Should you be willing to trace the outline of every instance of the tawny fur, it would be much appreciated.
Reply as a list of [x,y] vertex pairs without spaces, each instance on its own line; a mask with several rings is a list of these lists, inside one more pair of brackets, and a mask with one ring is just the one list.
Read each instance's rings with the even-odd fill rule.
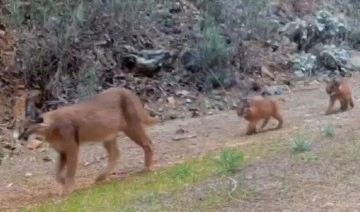
[[47,112],[39,116],[34,117],[32,122],[28,122],[25,126],[24,132],[20,135],[20,139],[27,139],[29,135],[34,134],[42,135],[46,140],[59,154],[59,160],[56,172],[56,181],[62,185],[62,194],[67,194],[73,191],[74,187],[74,178],[78,162],[79,147],[81,143],[93,141],[102,142],[108,154],[108,164],[101,174],[97,176],[96,181],[100,181],[106,179],[114,169],[119,156],[119,152],[116,141],[119,132],[121,131],[136,143],[143,148],[145,155],[145,166],[144,171],[149,171],[151,167],[153,158],[153,149],[152,142],[145,130],[145,126],[149,126],[157,123],[157,119],[151,117],[143,107],[141,100],[134,94],[130,91],[124,88],[110,88],[86,100],[76,104],[60,108],[56,110]]
[[263,129],[267,124],[271,117],[275,118],[278,122],[276,129],[282,128],[283,122],[283,118],[281,114],[279,103],[275,100],[271,99],[268,97],[259,96],[255,96],[249,99],[242,99],[237,105],[236,112],[239,117],[242,117],[249,122],[247,130],[245,135],[251,135],[257,132],[256,128],[257,124],[260,120],[265,119],[260,129]]
[[334,111],[332,110],[337,99],[340,103],[340,110],[342,111],[346,111],[349,107],[350,105],[351,110],[354,106],[354,103],[352,95],[352,87],[349,81],[345,78],[340,78],[342,79],[334,79],[329,82],[327,82],[326,88],[326,92],[329,96],[329,103],[326,111],[325,114],[326,115],[332,114]]

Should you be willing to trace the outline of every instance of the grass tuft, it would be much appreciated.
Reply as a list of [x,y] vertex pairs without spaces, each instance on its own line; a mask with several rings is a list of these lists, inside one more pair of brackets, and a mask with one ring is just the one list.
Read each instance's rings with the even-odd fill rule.
[[331,138],[335,136],[334,128],[332,124],[330,123],[326,124],[323,128],[322,131],[326,137]]
[[233,174],[237,172],[244,161],[244,154],[234,149],[224,149],[220,154],[220,158],[216,160],[219,165],[221,165],[223,173],[224,172]]
[[307,152],[305,153],[301,156],[301,157],[304,162],[310,162],[318,160],[318,157],[312,153],[308,152]]
[[[214,155],[209,155],[202,158],[179,165],[177,165],[167,170],[156,171],[142,175],[127,178],[119,182],[112,182],[108,184],[99,185],[90,189],[74,191],[67,199],[59,203],[52,202],[43,204],[39,207],[22,209],[22,211],[93,211],[116,211],[137,200],[150,194],[152,198],[164,193],[179,191],[183,190],[185,185],[189,185],[198,183],[211,177],[217,175],[220,171],[219,166],[214,160]],[[233,162],[228,162],[232,168],[237,167],[239,159],[234,158],[235,155],[231,150],[230,153],[223,153],[221,157],[223,162],[228,160],[225,158],[229,158]],[[240,157],[243,158],[242,154]]]
[[175,180],[179,181],[183,181],[189,177],[193,177],[194,181],[196,181],[196,175],[193,171],[191,166],[188,164],[184,164],[177,166],[172,169],[171,174],[172,178]]
[[306,152],[311,150],[311,144],[307,138],[303,136],[298,136],[291,140],[291,148],[294,153],[299,153]]

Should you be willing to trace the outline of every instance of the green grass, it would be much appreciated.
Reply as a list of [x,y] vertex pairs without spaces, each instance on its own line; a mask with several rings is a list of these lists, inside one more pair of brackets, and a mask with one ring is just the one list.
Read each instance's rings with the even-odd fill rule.
[[[52,212],[61,211],[139,211],[134,209],[137,203],[146,203],[146,207],[150,207],[157,211],[168,208],[162,205],[162,201],[158,198],[167,197],[174,198],[178,200],[188,187],[196,187],[212,179],[219,180],[227,179],[227,176],[232,176],[234,172],[238,172],[244,167],[252,161],[259,158],[266,159],[287,151],[287,146],[285,142],[272,141],[267,142],[256,142],[245,146],[241,146],[241,152],[235,149],[225,149],[218,154],[209,154],[202,158],[188,161],[182,164],[176,165],[165,170],[154,171],[146,174],[131,176],[123,180],[94,186],[90,189],[77,190],[67,198],[61,201],[52,201],[35,206],[21,209],[21,211],[32,211],[37,212],[50,211]],[[193,202],[190,204],[196,204],[196,208],[206,209],[210,206],[218,203],[218,198],[210,198],[200,203]],[[239,181],[238,195],[233,194],[241,199],[249,193]],[[230,201],[225,187],[222,193],[222,200]],[[172,204],[170,208],[180,208],[182,204],[180,200]],[[209,192],[209,196],[217,191]],[[180,197],[176,198],[177,193]],[[246,151],[246,155],[242,153]],[[159,210],[154,209],[159,208]]]
[[170,174],[173,179],[173,180],[178,181],[183,181],[189,178],[189,177],[193,177],[193,181],[196,182],[197,180],[197,176],[192,169],[192,167],[188,164],[180,164],[182,165],[175,166],[172,170]]
[[311,150],[311,144],[309,140],[306,137],[299,135],[297,136],[291,140],[291,148],[294,153],[299,153],[306,152]]
[[334,127],[331,123],[329,123],[325,125],[322,130],[323,133],[326,137],[331,138],[335,136]]
[[310,162],[318,160],[318,157],[314,154],[310,152],[306,152],[301,155],[301,159],[305,162]]
[[150,194],[154,198],[158,195],[183,189],[185,185],[198,183],[210,177],[222,173],[224,169],[222,165],[216,162],[213,155],[209,155],[202,158],[169,168],[168,170],[159,171],[155,171],[147,174],[131,177],[120,182],[114,182],[96,186],[91,189],[81,190],[76,191],[65,200],[60,203],[53,203],[55,202],[46,203],[38,207],[23,209],[21,211],[100,211],[121,211],[120,209],[125,207],[130,202]]
[[220,158],[215,160],[217,163],[222,166],[222,167],[225,172],[233,174],[237,172],[241,164],[243,163],[244,159],[244,155],[240,152],[234,149],[224,149],[220,154]]

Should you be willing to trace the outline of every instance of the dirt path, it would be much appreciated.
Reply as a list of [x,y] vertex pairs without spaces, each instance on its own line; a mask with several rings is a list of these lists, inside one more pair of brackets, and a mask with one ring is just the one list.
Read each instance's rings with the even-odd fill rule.
[[[299,128],[320,126],[336,118],[338,124],[348,124],[355,121],[354,114],[358,114],[360,110],[358,106],[350,112],[327,116],[323,116],[328,100],[324,90],[324,86],[320,84],[317,89],[298,91],[279,97],[285,100],[283,106],[285,121],[284,128],[277,131],[270,131],[252,136],[244,137],[246,122],[236,116],[234,111],[226,112],[210,116],[193,119],[172,121],[153,127],[149,131],[155,146],[155,159],[154,164],[156,168],[163,167],[189,159],[198,157],[206,153],[220,150],[225,147],[242,145],[251,142],[259,142],[270,139],[285,138],[297,132]],[[0,168],[0,210],[34,204],[44,199],[55,198],[57,191],[54,179],[54,162],[44,162],[43,158],[47,156],[56,159],[53,151],[49,150],[45,152],[32,152],[28,151],[6,162]],[[81,157],[76,178],[76,189],[90,187],[96,175],[103,167],[106,161],[102,160],[86,167],[84,164],[95,160],[106,153],[100,144],[85,145],[81,151]],[[112,176],[110,180],[117,180],[142,169],[143,165],[143,153],[141,149],[125,137],[119,140],[121,157],[116,169],[119,173]],[[196,134],[196,138],[177,141],[171,141],[179,128],[188,130],[190,134]],[[355,88],[354,102],[358,104],[358,95],[360,91],[360,86],[355,83],[360,77],[356,76],[351,79]],[[271,128],[277,124],[272,119],[267,128]],[[33,175],[28,178],[24,177],[27,172]]]

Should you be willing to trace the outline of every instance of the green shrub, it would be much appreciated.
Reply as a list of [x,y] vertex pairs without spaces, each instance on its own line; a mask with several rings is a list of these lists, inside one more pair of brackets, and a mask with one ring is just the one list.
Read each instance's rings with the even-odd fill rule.
[[187,164],[184,164],[177,166],[171,171],[171,175],[173,179],[178,180],[185,180],[187,177],[194,176],[194,174],[191,167]]
[[220,154],[220,158],[216,159],[217,163],[221,166],[223,171],[229,173],[233,174],[237,172],[244,161],[244,154],[234,149],[223,149]]
[[291,147],[292,151],[296,153],[300,153],[308,151],[312,150],[311,149],[311,144],[306,137],[302,136],[298,136],[291,140]]
[[322,131],[326,137],[330,137],[328,138],[334,137],[335,134],[333,125],[329,123],[327,124],[323,127]]
[[218,22],[218,23],[223,21],[224,11],[224,2],[221,0],[191,0],[191,2],[193,2],[195,6],[201,10],[202,10],[206,17],[207,16],[211,16],[214,20],[214,21]]
[[199,47],[199,54],[202,65],[205,68],[210,68],[218,66],[225,66],[229,57],[231,53],[232,48],[226,43],[224,36],[220,34],[219,28],[215,24],[205,23],[203,31],[203,40]]

